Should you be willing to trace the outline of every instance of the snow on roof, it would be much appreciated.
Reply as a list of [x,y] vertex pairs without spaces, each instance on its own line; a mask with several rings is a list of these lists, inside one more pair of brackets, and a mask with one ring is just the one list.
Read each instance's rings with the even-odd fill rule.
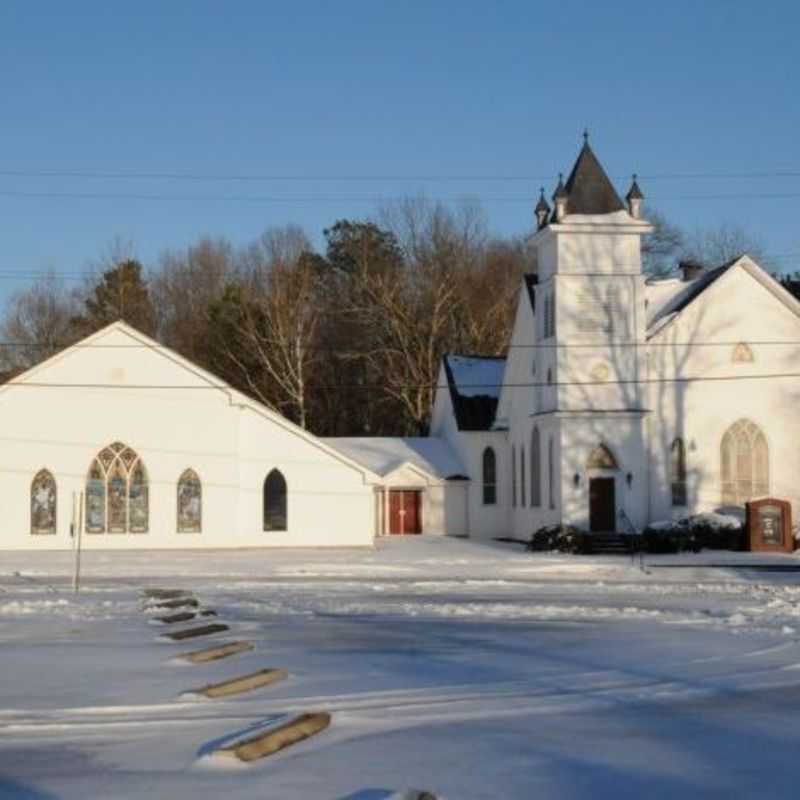
[[455,454],[444,440],[436,437],[329,437],[322,439],[325,443],[379,475],[384,476],[406,463],[410,463],[431,475],[444,479],[466,475],[466,471]]
[[453,355],[448,355],[447,360],[452,373],[454,384],[459,395],[463,397],[472,397],[482,395],[498,398],[501,390],[505,365],[505,358],[499,357],[477,357]]

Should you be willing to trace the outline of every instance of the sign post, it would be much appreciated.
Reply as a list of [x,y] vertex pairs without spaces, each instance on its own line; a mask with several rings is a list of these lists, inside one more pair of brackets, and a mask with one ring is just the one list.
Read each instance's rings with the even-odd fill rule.
[[84,496],[82,491],[78,498],[77,520],[74,546],[75,557],[74,559],[73,588],[74,592],[78,593],[80,585],[80,572],[81,544],[83,525],[83,516]]

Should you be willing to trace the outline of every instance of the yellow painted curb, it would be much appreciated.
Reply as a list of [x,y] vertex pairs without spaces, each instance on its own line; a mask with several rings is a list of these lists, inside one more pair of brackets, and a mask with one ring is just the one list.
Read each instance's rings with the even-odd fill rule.
[[143,595],[149,598],[153,598],[161,600],[165,600],[181,598],[185,596],[190,596],[191,592],[181,589],[148,588],[143,590]]
[[192,663],[204,663],[228,657],[238,653],[252,650],[256,647],[252,641],[237,641],[224,645],[187,653],[175,657]]
[[192,692],[211,698],[223,697],[252,691],[288,678],[287,670],[267,668],[263,670],[216,684],[211,684]]
[[218,749],[216,753],[226,756],[234,757],[241,761],[248,762],[263,758],[310,737],[324,730],[330,725],[331,715],[325,712],[303,714],[288,722],[267,732],[248,739],[243,740],[233,745]]
[[169,633],[160,634],[163,637],[169,638],[176,641],[214,634],[220,632],[229,630],[228,626],[224,624],[214,624],[193,628],[185,629]]
[[193,612],[182,612],[155,618],[155,621],[161,622],[165,624],[171,624],[188,621],[194,619],[197,615]]
[[199,602],[196,598],[188,597],[182,597],[180,598],[160,601],[149,604],[145,610],[164,609],[176,609],[186,607],[198,608]]

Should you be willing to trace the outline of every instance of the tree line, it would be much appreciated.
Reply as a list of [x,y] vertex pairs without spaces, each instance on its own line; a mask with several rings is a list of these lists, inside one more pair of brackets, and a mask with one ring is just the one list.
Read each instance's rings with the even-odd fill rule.
[[[123,320],[317,435],[419,435],[427,431],[436,380],[443,353],[503,354],[510,338],[521,275],[537,271],[529,236],[503,237],[490,234],[482,208],[467,202],[453,207],[414,197],[385,206],[372,219],[340,219],[324,231],[324,249],[318,253],[305,232],[294,224],[269,229],[244,247],[221,238],[204,237],[184,249],[165,251],[148,270],[127,247],[114,246],[103,261],[87,271],[81,287],[69,289],[56,272],[46,273],[9,299],[2,324],[2,366],[7,379],[115,320]],[[713,265],[746,251],[764,260],[765,248],[739,227],[725,226],[688,235],[657,212],[649,212],[656,230],[644,243],[645,270],[665,275],[682,256]]]

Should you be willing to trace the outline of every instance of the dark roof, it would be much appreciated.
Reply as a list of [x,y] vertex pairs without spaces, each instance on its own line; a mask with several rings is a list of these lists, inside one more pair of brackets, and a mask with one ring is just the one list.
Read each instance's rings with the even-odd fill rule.
[[626,196],[626,200],[637,199],[645,199],[638,185],[637,178],[635,174],[632,180],[632,184]]
[[524,282],[529,298],[532,311],[535,313],[535,287],[538,283],[538,276],[534,274],[524,274]]
[[704,271],[698,278],[692,281],[687,285],[687,289],[679,298],[676,304],[669,307],[669,313],[681,312],[686,307],[730,268],[735,263],[739,260],[738,255],[736,258],[716,268]]
[[460,391],[454,375],[453,360],[460,359],[468,359],[476,363],[483,362],[497,363],[502,368],[505,363],[505,357],[499,356],[467,356],[455,354],[446,354],[443,359],[450,394],[458,429],[462,431],[482,431],[489,430],[494,422],[499,396],[499,386],[493,387],[487,387],[487,393],[480,393],[474,388],[468,393]]
[[544,188],[541,188],[540,193],[540,197],[535,208],[535,212],[543,211],[548,212],[550,211],[550,207],[545,199],[544,192]]
[[585,142],[565,186],[568,197],[567,202],[567,214],[605,214],[623,210],[625,207],[600,163],[588,143]]
[[686,287],[653,318],[648,327],[652,329],[655,323],[667,316],[682,311],[734,265],[742,256],[737,256],[719,267],[705,270],[699,277],[687,283]]

